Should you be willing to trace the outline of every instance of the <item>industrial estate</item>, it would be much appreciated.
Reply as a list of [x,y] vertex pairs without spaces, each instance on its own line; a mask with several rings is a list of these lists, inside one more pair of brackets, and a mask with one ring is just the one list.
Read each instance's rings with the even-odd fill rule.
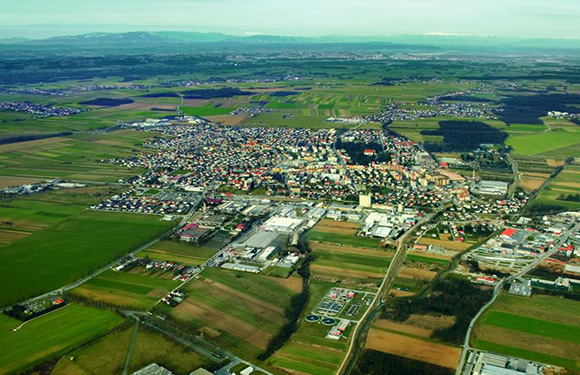
[[549,59],[534,49],[509,53],[501,50],[446,49],[445,45],[330,43],[233,40],[189,43],[161,33],[96,34],[0,45],[0,374],[15,374],[342,375],[549,375],[580,374],[580,58],[577,48],[564,49]]

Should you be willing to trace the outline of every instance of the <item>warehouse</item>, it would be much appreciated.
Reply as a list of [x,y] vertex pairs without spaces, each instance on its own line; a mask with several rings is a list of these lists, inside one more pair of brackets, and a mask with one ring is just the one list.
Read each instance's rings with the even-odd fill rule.
[[264,224],[264,229],[269,231],[273,231],[283,233],[291,233],[295,231],[303,222],[303,220],[294,218],[280,217],[274,216],[267,220]]
[[264,249],[271,246],[279,247],[281,240],[279,233],[260,230],[254,234],[245,242],[240,244],[245,247],[250,248]]

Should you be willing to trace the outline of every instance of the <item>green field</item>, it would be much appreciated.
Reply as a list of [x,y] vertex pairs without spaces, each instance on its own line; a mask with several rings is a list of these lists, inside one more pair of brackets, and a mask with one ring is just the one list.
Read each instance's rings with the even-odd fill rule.
[[[134,325],[129,325],[126,329],[116,330],[86,347],[81,348],[60,359],[56,365],[51,375],[87,375],[118,374],[122,373],[133,330]],[[138,332],[129,367],[130,374],[152,363],[156,363],[178,374],[187,374],[201,367],[210,366],[214,363],[196,352],[177,343],[141,325]]]
[[508,138],[506,145],[512,147],[515,155],[542,155],[548,157],[566,158],[566,157],[578,155],[577,151],[580,146],[580,133],[558,129],[553,131],[530,135],[526,135]]
[[580,317],[578,313],[580,309],[580,302],[556,297],[535,294],[531,298],[511,295],[503,293],[476,323],[472,339],[473,344],[479,348],[509,355],[517,356],[527,359],[564,367],[575,370],[580,370]]
[[376,238],[362,237],[349,235],[345,235],[334,233],[330,233],[322,232],[314,230],[310,230],[307,236],[308,240],[315,241],[340,244],[357,247],[374,248],[378,248],[380,244],[381,240]]
[[222,107],[191,107],[185,106],[180,108],[185,115],[194,116],[202,116],[200,117],[206,116],[223,115],[228,114],[234,110],[234,108]]
[[108,270],[97,277],[90,280],[79,287],[74,289],[70,293],[74,296],[79,296],[97,302],[103,302],[114,305],[127,308],[143,309],[145,310],[151,307],[161,298],[178,286],[178,282],[149,275],[125,273]]
[[151,137],[152,133],[134,132],[127,129],[113,132],[96,135],[85,134],[0,145],[0,176],[11,176],[51,178],[63,178],[82,181],[96,181],[115,182],[120,179],[134,176],[142,171],[138,169],[132,170],[116,164],[102,162],[111,158],[127,157],[142,149],[142,143]]
[[173,240],[164,240],[155,244],[144,251],[139,253],[139,257],[147,257],[151,259],[162,261],[174,261],[185,265],[196,266],[200,265],[216,253],[217,250],[196,246],[186,242],[180,242]]
[[8,245],[0,249],[0,275],[2,281],[0,288],[0,307],[53,290],[68,284],[111,262],[170,229],[173,223],[160,221],[158,216],[86,211],[74,216]]
[[188,296],[181,304],[174,308],[170,308],[161,303],[155,310],[157,313],[166,314],[195,330],[203,330],[208,329],[212,332],[211,336],[218,345],[248,358],[253,358],[263,352],[269,341],[281,328],[286,321],[285,310],[291,299],[299,290],[292,290],[290,285],[301,288],[301,279],[292,278],[287,279],[212,268],[207,268],[201,273],[201,277],[186,285]]
[[[324,374],[332,375],[336,372],[345,354],[348,344],[347,340],[344,338],[338,341],[330,340],[324,338],[330,328],[318,323],[310,323],[301,318],[298,329],[289,342],[287,343],[267,361],[270,365],[292,371],[298,371],[302,373],[315,375]],[[335,284],[314,279],[311,281],[309,302],[305,310],[305,315],[310,313],[328,291]]]
[[578,181],[580,181],[580,166],[573,164],[572,165],[568,165],[556,176],[534,201],[533,204],[542,204],[559,206],[571,210],[575,210],[580,208],[580,202],[563,199],[560,198],[570,196],[574,196],[580,193],[580,185],[578,185]]
[[31,367],[63,353],[98,335],[102,334],[121,323],[123,319],[112,312],[99,310],[79,305],[72,304],[54,312],[28,322],[22,328],[15,332],[10,331],[22,323],[4,315],[0,315],[0,368],[0,373],[7,374],[14,373]]

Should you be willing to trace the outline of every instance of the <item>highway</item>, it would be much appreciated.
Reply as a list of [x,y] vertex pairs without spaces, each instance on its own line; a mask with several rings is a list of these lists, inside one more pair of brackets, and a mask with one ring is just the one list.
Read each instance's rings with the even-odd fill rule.
[[580,223],[573,228],[563,233],[560,237],[558,242],[554,244],[554,247],[550,250],[544,253],[534,261],[524,267],[517,273],[503,279],[495,286],[491,300],[481,308],[479,312],[475,315],[470,324],[466,333],[459,363],[456,370],[456,375],[461,375],[469,351],[473,349],[469,345],[471,334],[476,322],[481,316],[495,301],[500,294],[506,284],[524,275],[555,253],[562,244],[566,242],[570,232],[576,230],[580,225]]
[[372,323],[376,314],[384,302],[381,296],[386,296],[398,273],[399,269],[402,265],[406,256],[408,248],[406,245],[408,238],[414,234],[416,230],[434,218],[438,214],[444,210],[445,204],[436,211],[417,223],[407,231],[399,238],[396,254],[392,259],[386,274],[372,302],[367,310],[354,329],[346,355],[337,372],[340,375],[349,373],[356,361],[357,355],[357,351],[364,345],[360,341],[364,335],[365,331]]

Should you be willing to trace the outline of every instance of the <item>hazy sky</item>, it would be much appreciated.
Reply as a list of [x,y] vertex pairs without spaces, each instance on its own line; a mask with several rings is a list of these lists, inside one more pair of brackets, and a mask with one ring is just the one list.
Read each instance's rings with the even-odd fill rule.
[[288,35],[325,35],[332,34],[355,35],[379,35],[444,33],[530,37],[580,38],[580,0],[4,0],[0,6],[0,37],[45,37],[99,31],[109,32],[154,30],[215,31],[238,34],[253,33]]

